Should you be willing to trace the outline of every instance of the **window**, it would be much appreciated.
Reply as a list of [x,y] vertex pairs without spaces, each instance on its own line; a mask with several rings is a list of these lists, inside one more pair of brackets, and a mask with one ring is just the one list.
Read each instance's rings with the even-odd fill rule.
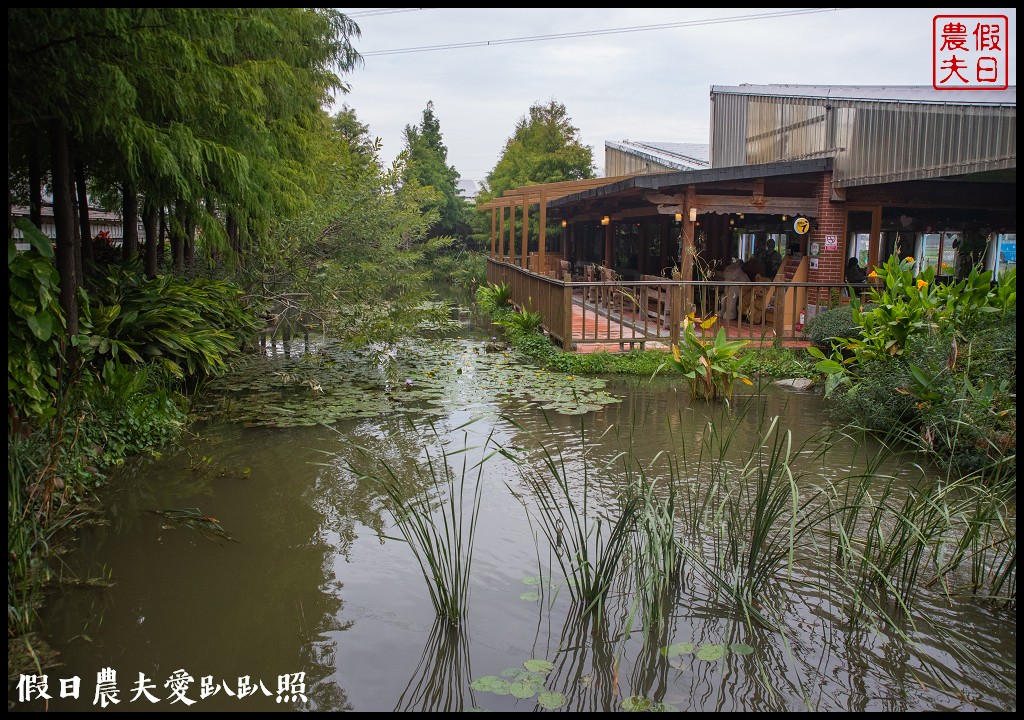
[[986,268],[993,271],[993,276],[998,280],[1007,273],[1016,268],[1016,233],[998,233],[993,236],[990,246],[995,251],[990,253],[989,261]]
[[915,274],[930,267],[934,267],[936,275],[951,275],[955,272],[957,256],[957,250],[953,245],[959,238],[959,232],[930,232],[918,234]]

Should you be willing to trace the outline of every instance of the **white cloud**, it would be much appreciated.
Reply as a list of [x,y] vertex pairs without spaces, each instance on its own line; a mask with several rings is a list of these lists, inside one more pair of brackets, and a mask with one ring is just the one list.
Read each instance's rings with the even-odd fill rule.
[[[344,78],[353,91],[339,100],[354,108],[358,118],[383,140],[383,159],[389,162],[401,151],[404,126],[419,123],[428,101],[433,101],[451,163],[463,177],[481,181],[494,166],[515,125],[534,103],[555,99],[564,104],[584,143],[591,146],[599,173],[603,173],[604,141],[625,139],[708,143],[710,112],[709,97],[711,85],[786,83],[795,84],[930,85],[932,68],[931,21],[936,14],[1006,14],[1009,18],[1009,80],[1016,84],[1016,9],[850,9],[767,19],[763,18],[686,27],[366,57],[365,65]],[[354,42],[360,52],[510,39],[731,17],[754,16],[781,10],[770,8],[636,8],[422,9],[399,13],[371,14],[365,8],[342,9],[359,24],[363,36]]]

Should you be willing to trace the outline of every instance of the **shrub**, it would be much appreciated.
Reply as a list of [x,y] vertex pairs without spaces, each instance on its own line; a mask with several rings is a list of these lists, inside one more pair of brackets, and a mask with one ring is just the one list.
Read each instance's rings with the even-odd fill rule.
[[859,333],[860,327],[853,319],[853,308],[849,305],[839,305],[816,315],[810,319],[805,328],[805,334],[812,345],[825,353],[831,353],[833,348],[833,339],[851,337]]

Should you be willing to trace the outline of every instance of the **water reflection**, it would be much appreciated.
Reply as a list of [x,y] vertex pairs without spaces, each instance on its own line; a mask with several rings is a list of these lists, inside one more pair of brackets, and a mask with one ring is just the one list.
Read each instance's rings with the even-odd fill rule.
[[[1002,710],[1015,708],[1015,672],[1011,666],[992,671],[949,646],[951,631],[971,639],[980,656],[1015,661],[1015,615],[928,592],[920,600],[921,622],[905,629],[913,644],[882,627],[853,623],[814,552],[801,553],[764,595],[761,608],[782,623],[778,632],[749,622],[692,561],[654,604],[637,598],[635,567],[625,568],[603,613],[585,613],[573,605],[555,557],[527,511],[537,502],[522,474],[545,450],[557,459],[578,494],[584,473],[594,485],[593,507],[610,514],[629,479],[642,475],[664,493],[671,479],[678,491],[739,472],[751,462],[766,421],[774,418],[792,434],[800,491],[810,493],[835,480],[868,472],[898,478],[904,494],[922,471],[862,439],[833,435],[818,443],[827,424],[819,395],[764,388],[736,398],[731,408],[690,402],[684,386],[670,378],[610,380],[607,388],[622,401],[581,416],[558,415],[499,398],[442,408],[432,423],[389,415],[345,421],[332,427],[276,429],[206,424],[184,451],[131,463],[104,493],[107,525],[84,529],[75,552],[64,558],[66,573],[85,578],[111,573],[117,584],[110,589],[61,587],[44,610],[44,631],[65,662],[50,679],[78,675],[83,679],[83,700],[51,700],[50,710],[91,710],[92,683],[101,667],[116,668],[125,697],[140,672],[157,682],[164,696],[148,710],[171,709],[161,682],[181,667],[197,679],[209,676],[234,686],[242,675],[262,679],[269,691],[240,700],[223,692],[201,699],[195,710],[335,710],[380,711],[536,710],[539,700],[472,690],[472,681],[536,659],[553,662],[543,687],[564,694],[567,710],[596,712],[618,710],[630,696],[690,711],[885,710]],[[423,452],[440,447],[461,451],[470,467],[500,446],[511,451],[487,460],[467,622],[459,631],[436,621],[417,561],[396,536],[381,487],[365,479],[374,463],[386,462],[413,496],[428,491]],[[193,507],[216,519],[240,542],[218,545],[192,530],[166,524],[150,511]],[[306,703],[276,703],[278,676],[305,672]],[[701,453],[717,443],[732,447],[726,458]],[[690,642],[691,651],[668,654],[665,647]],[[748,655],[732,649],[735,643],[753,649]],[[41,709],[16,702],[15,710]],[[118,710],[140,709],[127,701]],[[523,584],[536,575],[540,586]]]

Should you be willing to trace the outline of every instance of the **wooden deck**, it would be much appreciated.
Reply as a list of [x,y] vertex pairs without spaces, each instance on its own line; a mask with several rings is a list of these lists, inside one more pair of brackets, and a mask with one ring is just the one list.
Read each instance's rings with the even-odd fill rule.
[[[609,303],[595,302],[585,297],[582,289],[573,294],[572,337],[577,338],[587,338],[574,343],[573,353],[590,353],[599,351],[616,352],[627,352],[634,349],[667,350],[671,347],[669,328],[664,319],[649,311],[645,318],[644,313],[627,309],[625,302],[619,306]],[[773,346],[777,344],[775,332],[771,324],[745,321],[738,318],[724,322],[729,340],[746,339],[758,346]],[[709,328],[697,332],[710,340],[716,336],[724,321],[719,320]],[[809,341],[784,339],[780,343],[786,347],[808,347]]]

